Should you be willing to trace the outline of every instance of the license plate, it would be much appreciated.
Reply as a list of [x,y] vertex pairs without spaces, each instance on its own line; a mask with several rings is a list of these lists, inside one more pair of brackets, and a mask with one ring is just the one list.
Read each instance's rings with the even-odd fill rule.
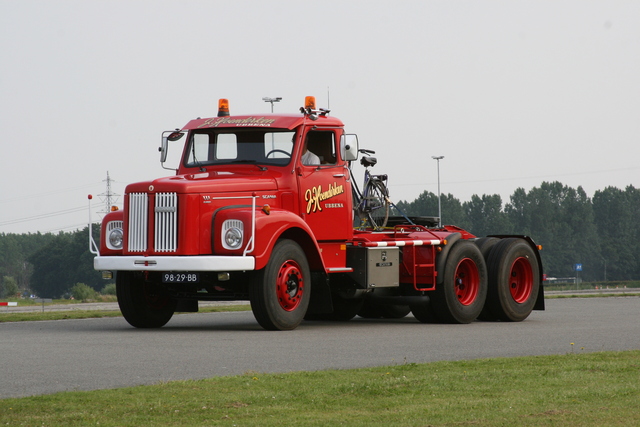
[[199,283],[199,273],[162,273],[162,283]]

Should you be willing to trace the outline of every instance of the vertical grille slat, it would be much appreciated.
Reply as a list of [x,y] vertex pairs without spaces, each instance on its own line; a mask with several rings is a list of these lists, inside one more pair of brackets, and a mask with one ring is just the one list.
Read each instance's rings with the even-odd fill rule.
[[134,252],[144,252],[147,248],[147,229],[148,207],[148,197],[146,193],[133,193],[129,195],[129,219],[128,242],[129,251]]
[[164,199],[161,194],[156,194],[155,218],[154,241],[156,250],[163,247],[163,236],[160,231],[164,229],[164,217],[162,214],[161,210],[164,206],[163,205]]
[[154,232],[155,244],[155,250],[158,252],[175,252],[177,249],[177,197],[176,193],[158,193],[156,196],[155,219],[155,228]]

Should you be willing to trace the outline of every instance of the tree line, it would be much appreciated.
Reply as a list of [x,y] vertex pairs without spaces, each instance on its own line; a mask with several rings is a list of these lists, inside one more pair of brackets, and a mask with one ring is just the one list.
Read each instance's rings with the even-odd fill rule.
[[[576,277],[575,264],[582,264],[581,278],[586,281],[623,281],[640,279],[640,190],[628,185],[624,190],[612,187],[597,191],[592,198],[588,197],[582,187],[572,188],[557,182],[544,182],[529,191],[519,188],[510,196],[510,201],[504,204],[499,195],[473,195],[471,200],[463,203],[450,194],[441,195],[442,224],[451,224],[465,229],[478,236],[518,234],[528,235],[543,247],[541,254],[546,275],[554,277]],[[78,283],[83,283],[99,292],[105,285],[100,273],[93,270],[93,256],[88,250],[88,226],[81,230],[56,234],[0,234],[0,297],[11,296],[17,292],[57,298],[69,293],[72,287]],[[438,196],[425,190],[413,202],[401,201],[397,203],[398,209],[408,216],[438,216]],[[93,226],[94,240],[99,241],[99,226]]]
[[[14,296],[16,287],[19,293],[29,295],[34,294],[40,297],[49,298],[58,298],[70,295],[71,288],[78,283],[84,283],[99,292],[105,285],[100,272],[93,270],[93,256],[88,250],[88,227],[72,232],[24,234],[10,234],[0,233],[0,297]],[[97,225],[92,227],[94,239],[98,242],[100,229]]]
[[[584,281],[617,281],[636,280],[640,277],[640,190],[630,185],[623,190],[611,186],[597,191],[590,199],[582,187],[572,188],[556,181],[545,182],[529,191],[519,188],[510,196],[510,201],[504,204],[499,195],[473,195],[470,201],[462,203],[451,194],[441,195],[442,224],[452,224],[468,230],[477,236],[519,234],[530,236],[538,244],[543,246],[541,253],[544,269],[547,276],[560,277],[576,277],[575,265],[580,263],[582,270],[578,274]],[[408,216],[438,216],[438,196],[426,191],[412,202],[400,201],[396,206]]]

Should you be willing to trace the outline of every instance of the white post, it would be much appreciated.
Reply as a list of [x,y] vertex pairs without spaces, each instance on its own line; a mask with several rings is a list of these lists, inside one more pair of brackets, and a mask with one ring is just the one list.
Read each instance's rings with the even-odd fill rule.
[[439,161],[445,157],[443,156],[432,156],[432,159],[434,159],[437,161],[437,165],[438,187],[438,216],[439,214],[438,221],[438,227],[442,227],[441,205],[441,201],[440,182]]

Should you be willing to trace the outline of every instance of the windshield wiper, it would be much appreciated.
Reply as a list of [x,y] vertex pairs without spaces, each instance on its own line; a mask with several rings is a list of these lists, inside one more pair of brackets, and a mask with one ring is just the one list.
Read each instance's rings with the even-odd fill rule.
[[230,162],[230,163],[235,164],[240,164],[244,163],[249,164],[255,164],[255,166],[259,168],[262,172],[263,171],[269,170],[264,166],[263,166],[256,164],[257,162],[257,160],[251,159],[244,159],[240,160],[235,160]]
[[206,172],[206,168],[204,168],[199,160],[197,159],[195,149],[195,144],[192,144],[192,151],[193,161],[194,165],[198,167],[200,172]]

